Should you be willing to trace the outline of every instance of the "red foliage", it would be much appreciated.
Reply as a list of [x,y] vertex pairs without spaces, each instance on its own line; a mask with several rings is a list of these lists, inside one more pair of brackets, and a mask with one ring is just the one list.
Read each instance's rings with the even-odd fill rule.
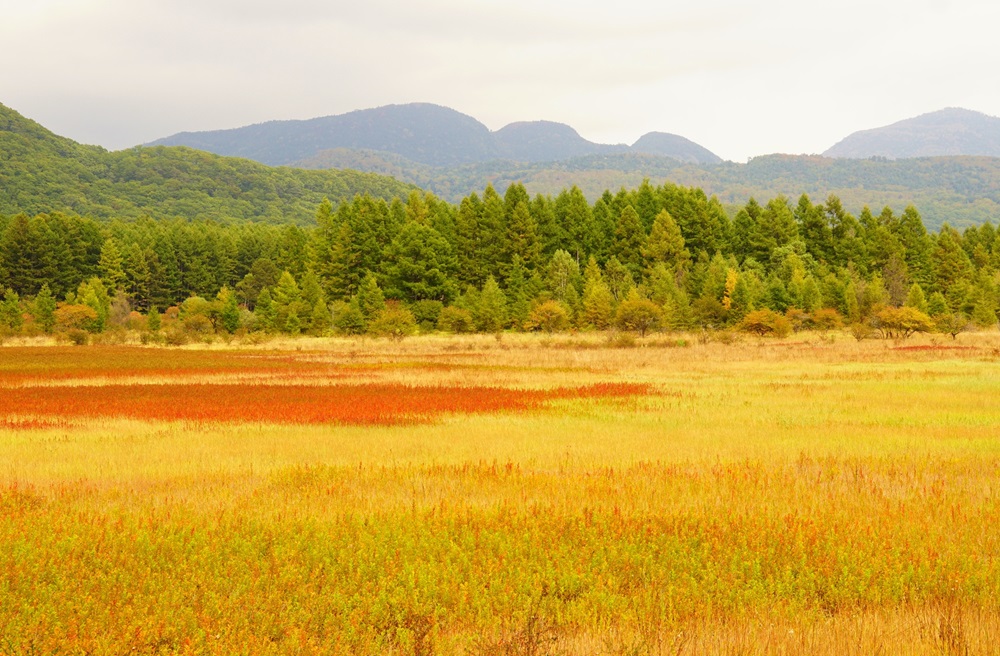
[[555,399],[619,397],[650,394],[649,385],[608,383],[575,388],[560,388],[552,390],[522,390],[493,387],[432,386],[420,387],[397,384],[372,383],[339,385],[212,384],[177,384],[25,387],[0,390],[0,412],[6,415],[72,418],[119,417],[166,421],[224,422],[243,423],[390,425],[422,422],[444,413],[486,413],[529,410]]

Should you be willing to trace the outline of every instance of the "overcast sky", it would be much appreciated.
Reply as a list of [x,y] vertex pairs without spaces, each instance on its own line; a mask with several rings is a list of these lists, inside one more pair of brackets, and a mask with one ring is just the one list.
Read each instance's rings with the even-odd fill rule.
[[806,0],[646,2],[627,0],[0,0],[0,40],[6,53],[0,71],[0,101],[63,136],[117,150],[178,132],[236,127],[274,119],[309,118],[396,103],[433,102],[471,115],[495,130],[513,121],[545,119],[569,124],[591,141],[629,144],[648,131],[672,132],[690,138],[726,159],[738,161],[766,153],[820,153],[850,133],[951,106],[1000,115],[1000,48],[995,47],[1000,3],[984,0]]

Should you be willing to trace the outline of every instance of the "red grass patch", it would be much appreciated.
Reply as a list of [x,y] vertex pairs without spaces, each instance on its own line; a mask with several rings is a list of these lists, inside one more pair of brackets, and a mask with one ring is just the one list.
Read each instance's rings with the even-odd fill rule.
[[641,384],[606,383],[584,387],[547,390],[522,390],[492,387],[432,386],[419,387],[396,384],[366,384],[325,386],[253,384],[190,384],[30,387],[0,390],[0,414],[66,418],[120,417],[147,420],[243,423],[387,425],[424,422],[444,413],[487,413],[530,410],[556,399],[627,397],[651,394],[650,386]]

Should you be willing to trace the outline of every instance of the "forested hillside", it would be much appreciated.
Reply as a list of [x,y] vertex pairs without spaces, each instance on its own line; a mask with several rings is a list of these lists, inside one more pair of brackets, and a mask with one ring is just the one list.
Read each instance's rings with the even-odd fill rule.
[[0,214],[62,212],[105,219],[147,216],[159,218],[173,217],[263,221],[278,223],[304,223],[310,220],[316,206],[324,197],[340,200],[367,193],[385,199],[405,195],[413,187],[379,175],[349,171],[311,171],[270,167],[246,160],[222,157],[186,148],[136,148],[115,153],[60,137],[0,104]]
[[405,333],[419,324],[423,330],[469,331],[595,329],[637,330],[745,327],[762,332],[853,324],[858,336],[875,329],[891,334],[890,322],[900,313],[916,328],[956,332],[971,323],[995,327],[1000,303],[1000,240],[993,225],[927,233],[915,207],[848,213],[835,196],[817,204],[804,195],[794,202],[782,196],[743,204],[731,220],[720,202],[696,188],[644,183],[631,191],[606,192],[591,204],[576,186],[554,196],[530,196],[522,185],[511,185],[502,196],[490,186],[455,205],[414,190],[403,203],[362,195],[336,205],[323,201],[309,226],[142,220],[105,222],[54,213],[0,218],[0,326],[4,331],[100,330],[119,325],[158,331],[163,310],[175,332],[203,335],[218,332]]
[[531,194],[553,195],[574,184],[593,202],[607,189],[632,188],[641,184],[644,179],[700,187],[708,194],[717,196],[731,213],[750,197],[769,198],[782,194],[794,198],[803,192],[820,199],[834,193],[850,211],[858,214],[865,205],[872,207],[916,205],[930,228],[937,229],[945,223],[958,227],[977,225],[1000,218],[1000,159],[985,157],[943,157],[896,160],[833,159],[815,156],[771,155],[753,158],[746,164],[728,162],[711,165],[697,165],[654,155],[624,153],[573,158],[565,161],[531,164],[492,162],[449,168],[422,165],[385,153],[345,149],[324,151],[298,165],[309,168],[343,167],[376,172],[405,180],[455,203],[472,191],[491,183],[501,193],[512,183],[521,182]]

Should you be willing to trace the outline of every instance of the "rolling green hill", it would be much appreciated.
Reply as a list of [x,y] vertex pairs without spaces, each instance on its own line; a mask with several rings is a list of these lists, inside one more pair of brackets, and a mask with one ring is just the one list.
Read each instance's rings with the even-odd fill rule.
[[249,160],[223,157],[183,147],[136,148],[115,152],[80,144],[59,136],[0,104],[0,214],[35,213],[59,211],[102,219],[147,216],[158,218],[174,217],[247,220],[277,223],[304,223],[310,221],[324,196],[335,202],[365,192],[384,199],[406,195],[413,187],[381,175],[353,171],[307,170],[269,167]]

